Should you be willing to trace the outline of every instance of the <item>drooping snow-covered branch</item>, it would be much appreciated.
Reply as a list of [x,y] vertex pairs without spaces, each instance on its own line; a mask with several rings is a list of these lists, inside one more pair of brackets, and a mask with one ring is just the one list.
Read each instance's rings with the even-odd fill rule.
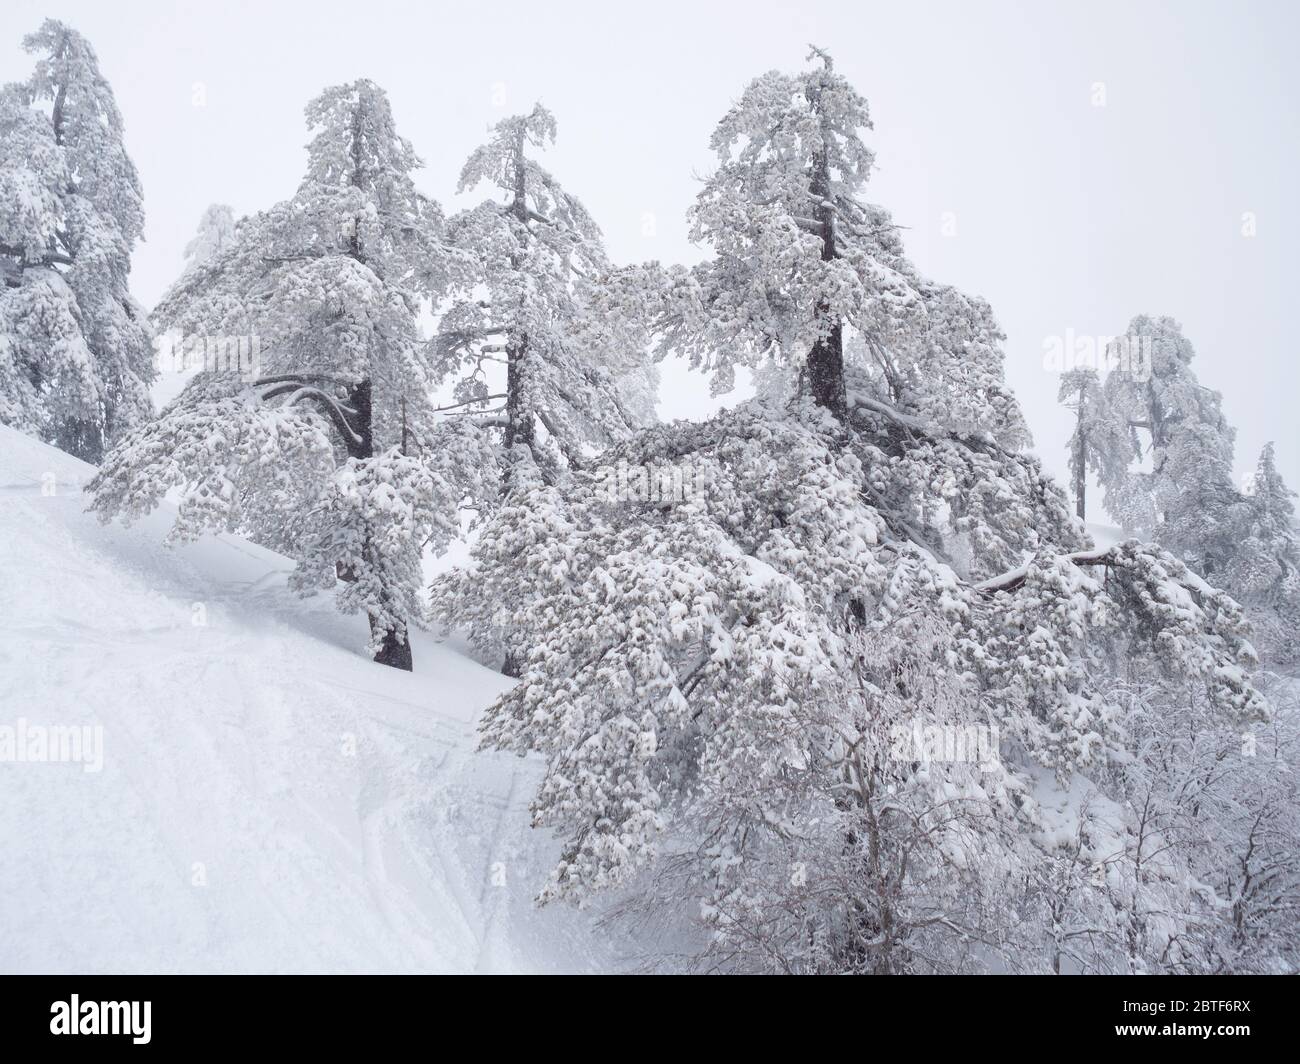
[[[283,404],[289,407],[302,400],[308,400],[317,404],[328,416],[351,454],[365,446],[369,440],[371,428],[368,422],[369,410],[363,411],[343,403],[335,396],[303,380],[290,377],[282,377],[276,380],[260,379],[254,383],[262,402],[267,402],[278,397],[288,395]],[[364,387],[368,398],[369,383],[364,381]],[[361,425],[358,420],[364,417],[367,423]]]
[[[987,594],[1013,590],[1023,584],[1030,568],[1030,562],[1010,571],[980,582],[974,586],[979,591]],[[1112,549],[1103,548],[1072,552],[1061,556],[1061,559],[1074,565],[1087,566],[1095,565],[1110,566],[1114,563],[1112,559]]]

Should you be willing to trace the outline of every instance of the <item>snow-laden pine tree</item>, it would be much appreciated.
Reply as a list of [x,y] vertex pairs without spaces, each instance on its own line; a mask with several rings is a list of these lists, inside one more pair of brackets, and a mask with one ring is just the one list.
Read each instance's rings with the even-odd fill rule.
[[[867,105],[821,54],[817,68],[803,75],[767,74],[753,82],[713,135],[719,162],[693,209],[694,235],[715,251],[699,268],[619,270],[601,290],[605,306],[643,313],[663,350],[683,351],[725,391],[735,364],[772,368],[792,381],[788,403],[758,399],[703,423],[651,427],[559,482],[519,485],[507,504],[515,519],[492,522],[459,586],[464,599],[477,595],[476,621],[512,631],[527,654],[520,682],[487,712],[485,744],[544,755],[549,766],[533,806],[535,823],[560,833],[564,849],[543,898],[580,898],[636,882],[629,904],[704,918],[705,961],[742,969],[801,971],[939,971],[975,968],[997,956],[1020,967],[1047,969],[1047,951],[1020,917],[1040,896],[1033,873],[1057,844],[1042,795],[1129,756],[1115,663],[1173,678],[1228,728],[1267,714],[1247,674],[1253,659],[1238,606],[1161,549],[1137,543],[1091,549],[1062,495],[1025,451],[1025,422],[1001,375],[1000,334],[986,303],[922,278],[906,259],[888,215],[860,198],[872,157],[862,141]],[[674,471],[691,490],[672,497],[623,490],[613,468],[655,479]],[[1140,943],[1156,959],[1179,931],[1162,925]],[[1131,895],[1145,906],[1157,889],[1143,881]],[[1187,881],[1170,875],[1158,888],[1188,892]],[[1114,912],[1091,884],[1093,908]]]
[[1067,445],[1069,455],[1068,466],[1075,503],[1075,514],[1081,520],[1086,520],[1086,493],[1088,472],[1097,470],[1098,445],[1094,442],[1100,431],[1104,431],[1104,411],[1100,385],[1096,370],[1089,367],[1080,367],[1066,371],[1062,376],[1057,400],[1075,413],[1074,429]]
[[453,383],[457,412],[486,428],[501,427],[508,480],[521,464],[529,471],[519,475],[553,481],[559,469],[653,421],[655,378],[633,337],[616,333],[593,308],[592,291],[610,270],[600,231],[582,203],[565,189],[529,153],[554,141],[557,126],[551,113],[539,104],[530,113],[506,118],[493,125],[490,139],[471,154],[461,171],[458,192],[469,192],[486,183],[498,194],[450,219],[447,239],[460,253],[460,295],[442,319],[437,340],[440,375]]
[[963,431],[983,433],[1012,448],[1028,443],[1027,425],[1002,379],[1002,335],[986,302],[921,277],[906,258],[889,213],[861,198],[874,158],[860,134],[871,127],[866,101],[820,56],[822,67],[798,76],[771,72],[756,80],[718,125],[710,141],[720,166],[705,184],[691,212],[691,240],[713,247],[713,257],[694,269],[640,267],[620,273],[611,309],[640,303],[657,321],[661,351],[676,351],[712,375],[715,392],[731,390],[736,364],[760,370],[772,364],[802,378],[805,392],[834,413],[844,413],[851,376],[870,383],[869,393]]
[[1125,335],[1114,341],[1109,360],[1114,366],[1103,383],[1102,425],[1094,435],[1098,469],[1108,511],[1125,529],[1153,537],[1208,577],[1221,573],[1232,546],[1220,533],[1230,523],[1227,512],[1238,500],[1232,474],[1234,431],[1223,416],[1221,394],[1201,384],[1191,366],[1196,351],[1175,320],[1141,315],[1133,319]]
[[1276,466],[1274,444],[1269,442],[1261,452],[1255,472],[1236,512],[1240,522],[1229,532],[1236,547],[1223,575],[1225,584],[1251,613],[1265,657],[1280,664],[1300,663],[1300,546],[1294,504],[1295,493],[1286,484]]
[[187,244],[184,250],[187,271],[200,265],[229,248],[236,240],[236,222],[233,209],[227,204],[212,204],[205,211],[200,220],[196,234]]
[[1109,514],[1125,528],[1150,536],[1247,607],[1267,660],[1295,661],[1296,643],[1293,633],[1297,616],[1294,514],[1270,450],[1266,450],[1254,479],[1260,487],[1244,493],[1233,484],[1234,430],[1223,415],[1221,394],[1200,384],[1191,366],[1195,351],[1173,319],[1138,316],[1108,354],[1112,367],[1099,392],[1081,393],[1079,370],[1063,378],[1061,396],[1079,407],[1070,465],[1079,485],[1079,457],[1099,476]]
[[145,314],[129,294],[130,255],[143,230],[142,196],[137,172],[124,147],[122,117],[91,45],[75,29],[49,19],[23,41],[25,49],[39,57],[32,77],[0,91],[0,421],[26,431],[90,462],[99,462],[106,448],[152,413],[147,386],[154,376],[152,337]]
[[[551,113],[539,104],[528,114],[505,118],[493,127],[488,142],[474,151],[461,171],[459,189],[468,192],[486,183],[498,194],[450,219],[447,238],[458,252],[458,296],[442,319],[436,342],[440,377],[454,385],[454,403],[442,409],[500,453],[502,502],[474,550],[490,569],[497,543],[513,540],[545,519],[521,492],[537,484],[556,485],[570,470],[589,465],[593,454],[654,421],[657,374],[646,352],[647,338],[631,316],[607,313],[600,295],[608,284],[611,269],[598,227],[581,203],[529,154],[555,140],[556,124]],[[449,623],[468,625],[474,642],[487,655],[504,655],[506,673],[516,675],[523,651],[501,609],[504,602],[521,605],[514,592],[501,599],[480,585],[474,571],[455,571],[438,583],[434,593],[434,611]]]
[[181,501],[172,537],[185,540],[211,528],[237,529],[298,559],[295,583],[303,589],[338,587],[339,607],[367,614],[376,661],[411,669],[407,625],[420,619],[420,553],[459,534],[458,508],[464,496],[478,493],[496,458],[476,435],[455,424],[438,425],[431,403],[432,371],[417,323],[423,300],[437,298],[445,288],[448,257],[442,244],[441,209],[417,190],[410,175],[421,164],[409,142],[397,133],[387,98],[378,86],[364,80],[328,89],[310,103],[305,112],[311,129],[307,173],[293,198],[240,222],[230,245],[186,271],[154,311],[161,328],[215,340],[218,355],[154,421],[131,435],[109,455],[91,487],[99,516],[129,519],[155,508],[167,492],[178,489]]

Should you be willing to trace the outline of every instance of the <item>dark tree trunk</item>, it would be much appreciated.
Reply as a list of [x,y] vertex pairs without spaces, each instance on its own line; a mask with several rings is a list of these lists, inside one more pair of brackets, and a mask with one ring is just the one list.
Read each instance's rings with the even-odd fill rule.
[[[400,637],[391,630],[385,633],[380,649],[373,658],[375,662],[406,671],[413,671],[413,661],[409,641]],[[371,625],[373,635],[374,629],[374,624],[372,620]]]
[[[356,412],[348,417],[353,435],[344,437],[349,457],[364,459],[373,457],[372,394],[372,383],[367,380],[358,383],[348,390],[347,403]],[[390,630],[383,635],[381,645],[373,660],[378,663],[407,671],[413,671],[413,661],[409,640]],[[370,621],[372,636],[376,633],[373,617]]]
[[511,450],[518,444],[532,449],[535,441],[535,430],[533,413],[526,401],[526,387],[524,362],[527,352],[527,336],[519,335],[511,338],[507,352],[507,398],[506,402],[507,424],[505,430],[505,446],[509,463]]
[[356,438],[346,437],[344,442],[350,457],[364,459],[373,457],[372,400],[372,386],[370,381],[366,380],[355,384],[348,392],[347,403],[356,413],[349,417],[350,426]]
[[[838,319],[830,320],[829,308],[822,304],[817,307],[817,316],[824,328],[824,334],[813,346],[808,357],[808,379],[813,400],[842,420],[846,414],[847,406],[843,359],[843,325]],[[829,165],[825,151],[820,151],[813,158],[810,188],[815,204],[815,215],[821,227],[822,261],[831,261],[838,257],[835,236],[835,210],[830,200],[831,192]],[[813,106],[820,111],[820,96],[812,98]]]
[[[504,434],[505,450],[505,468],[501,488],[503,497],[508,495],[514,486],[513,474],[516,464],[514,448],[517,444],[532,449],[535,433],[533,413],[524,400],[523,368],[521,363],[526,349],[526,338],[520,337],[508,343],[507,358],[507,423]],[[502,667],[503,675],[518,679],[522,673],[521,656],[508,649]]]
[[842,325],[837,322],[830,329],[826,336],[814,344],[808,358],[808,377],[813,400],[841,418],[846,414],[847,404],[843,367]]
[[516,679],[522,677],[522,663],[519,655],[512,651],[507,651],[505,655],[501,670],[504,675]]

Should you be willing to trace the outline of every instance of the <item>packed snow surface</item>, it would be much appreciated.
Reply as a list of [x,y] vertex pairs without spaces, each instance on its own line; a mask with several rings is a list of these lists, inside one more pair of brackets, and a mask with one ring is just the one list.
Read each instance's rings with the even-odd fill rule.
[[284,588],[290,561],[232,535],[209,536],[190,546],[162,546],[174,513],[167,507],[131,528],[101,526],[86,512],[81,490],[93,469],[60,452],[0,425],[0,727],[102,727],[102,768],[75,762],[0,761],[0,971],[368,972],[611,971],[630,962],[577,911],[531,903],[554,857],[550,842],[528,827],[527,804],[540,768],[531,761],[476,750],[475,720],[509,681],[427,634],[416,633],[414,675],[375,665],[365,657],[365,620],[336,614],[329,595],[303,600]]

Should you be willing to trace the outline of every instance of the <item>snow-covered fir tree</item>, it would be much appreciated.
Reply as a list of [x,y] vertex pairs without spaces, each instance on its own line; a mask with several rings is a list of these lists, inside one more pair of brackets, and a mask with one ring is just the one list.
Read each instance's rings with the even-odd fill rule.
[[1074,428],[1067,446],[1069,454],[1068,466],[1075,503],[1075,514],[1081,520],[1086,520],[1086,493],[1088,473],[1096,470],[1096,456],[1099,450],[1094,441],[1099,432],[1104,431],[1103,405],[1097,370],[1087,367],[1079,367],[1066,371],[1062,376],[1057,400],[1075,413]]
[[710,144],[720,160],[691,209],[691,239],[714,249],[714,256],[695,268],[645,266],[624,271],[606,290],[612,310],[635,305],[656,323],[660,352],[677,352],[712,375],[715,393],[732,389],[736,364],[797,375],[805,392],[834,412],[843,413],[853,377],[883,400],[960,430],[982,432],[1012,448],[1028,443],[1028,429],[1002,378],[1002,335],[986,302],[921,277],[907,259],[889,213],[861,198],[874,159],[861,134],[871,127],[866,101],[834,70],[830,58],[818,52],[815,69],[796,76],[772,71],[753,82],[716,128]]
[[1276,466],[1274,443],[1269,442],[1263,450],[1240,506],[1235,509],[1240,522],[1229,533],[1236,547],[1225,569],[1224,582],[1251,612],[1263,650],[1269,659],[1289,666],[1300,662],[1300,553],[1294,504],[1295,493],[1286,485]]
[[212,204],[205,211],[200,220],[197,232],[184,249],[187,270],[193,269],[229,248],[235,241],[236,221],[232,207],[225,204]]
[[[1132,541],[1110,549],[1091,548],[1063,496],[1027,452],[1024,420],[1002,377],[1001,335],[986,303],[923,278],[908,261],[886,213],[860,199],[871,161],[866,103],[818,52],[816,69],[801,75],[767,74],[753,82],[713,135],[720,162],[693,211],[694,233],[715,255],[696,269],[641,266],[615,272],[597,295],[606,309],[641,317],[661,351],[682,351],[725,392],[737,363],[786,374],[788,402],[759,399],[705,422],[656,426],[612,447],[594,468],[577,465],[562,479],[519,482],[477,545],[472,566],[450,580],[477,639],[505,630],[526,653],[520,683],[490,708],[482,728],[486,745],[546,756],[548,769],[533,805],[534,823],[559,832],[564,851],[541,897],[584,900],[601,889],[626,888],[625,908],[703,917],[702,963],[736,969],[855,972],[968,970],[993,963],[1050,971],[1049,924],[1027,919],[1075,891],[1128,943],[1134,966],[1156,967],[1178,951],[1194,891],[1184,850],[1166,857],[1157,882],[1140,856],[1148,826],[1124,812],[1123,784],[1109,770],[1134,758],[1116,663],[1174,685],[1225,731],[1269,716],[1248,674],[1254,661],[1240,607],[1164,550]],[[1053,829],[1043,797],[1089,778],[1119,813],[1111,834],[1127,855],[1142,837],[1126,908],[1112,903],[1092,868],[1082,880],[1068,863],[1070,838]],[[609,470],[687,471],[694,490],[673,498],[610,490]],[[1175,913],[1157,924],[1144,916],[1159,901]],[[1048,856],[1057,859],[1062,876],[1043,879]]]
[[457,410],[482,425],[502,428],[507,472],[522,464],[535,471],[525,474],[553,481],[560,467],[578,462],[591,447],[602,447],[653,420],[654,377],[633,338],[613,332],[596,312],[590,295],[610,269],[599,229],[579,200],[567,191],[529,153],[554,141],[557,123],[540,103],[528,114],[504,118],[493,127],[489,141],[474,151],[461,170],[458,191],[469,192],[486,183],[499,194],[450,219],[448,241],[462,253],[459,278],[462,293],[441,321],[437,342],[440,374],[453,382]]
[[[597,451],[653,422],[657,375],[646,351],[647,339],[633,316],[606,314],[599,294],[609,283],[610,266],[599,229],[583,205],[529,154],[555,140],[556,124],[550,112],[538,104],[530,113],[506,118],[494,125],[489,141],[473,152],[461,171],[459,189],[468,192],[486,182],[499,194],[451,218],[447,237],[458,253],[459,295],[441,321],[436,343],[440,376],[455,386],[447,415],[484,434],[484,445],[500,448],[503,503],[475,551],[491,552],[493,544],[538,520],[525,497],[510,494],[538,483],[554,485],[571,470],[585,466]],[[474,574],[454,572],[435,588],[434,610],[449,623],[465,624],[484,653],[504,655],[506,673],[517,674],[521,652],[496,600],[484,594]]]
[[1137,316],[1123,336],[1114,342],[1113,364],[1103,384],[1103,417],[1109,424],[1096,434],[1099,448],[1098,462],[1107,510],[1126,529],[1155,538],[1209,577],[1221,572],[1232,545],[1217,533],[1227,524],[1227,511],[1238,497],[1232,475],[1234,431],[1223,415],[1221,394],[1201,384],[1191,366],[1196,351],[1174,319]]
[[1233,482],[1234,430],[1223,415],[1221,394],[1200,384],[1191,366],[1195,351],[1175,320],[1138,316],[1108,354],[1113,367],[1099,389],[1090,370],[1075,370],[1062,377],[1061,399],[1076,410],[1076,429],[1071,441],[1071,469],[1078,491],[1082,491],[1087,471],[1095,472],[1105,491],[1105,508],[1122,527],[1150,536],[1247,606],[1266,658],[1279,663],[1296,660],[1295,620],[1297,616],[1294,511],[1269,449],[1261,457],[1254,488],[1243,493]]
[[152,412],[147,386],[154,376],[152,337],[145,314],[128,292],[130,255],[144,228],[140,181],[123,142],[123,121],[90,42],[65,24],[49,19],[22,44],[39,59],[31,77],[0,92],[0,420],[91,462]]
[[364,80],[327,89],[305,111],[312,131],[306,174],[294,197],[239,223],[230,245],[188,270],[154,311],[159,327],[212,341],[216,356],[159,418],[131,435],[109,455],[91,488],[99,516],[130,519],[152,509],[174,488],[181,500],[172,536],[184,540],[212,528],[239,530],[299,560],[294,582],[302,589],[337,588],[339,607],[367,614],[376,661],[411,669],[407,626],[421,620],[419,558],[425,545],[440,546],[459,534],[459,504],[479,492],[496,457],[472,431],[437,421],[431,404],[432,368],[416,322],[423,300],[438,298],[447,283],[448,256],[442,245],[443,218],[439,207],[416,189],[411,175],[421,162],[397,129],[382,89]]

